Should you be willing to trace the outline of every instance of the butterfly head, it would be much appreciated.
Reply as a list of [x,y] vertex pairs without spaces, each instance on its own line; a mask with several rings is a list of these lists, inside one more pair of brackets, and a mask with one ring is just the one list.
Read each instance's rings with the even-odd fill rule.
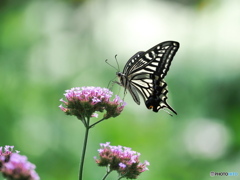
[[124,86],[126,82],[126,80],[124,79],[126,79],[124,74],[121,72],[116,72],[117,77],[118,77],[120,82],[118,84],[122,86]]
[[123,76],[124,74],[121,72],[116,72],[116,74],[119,78]]

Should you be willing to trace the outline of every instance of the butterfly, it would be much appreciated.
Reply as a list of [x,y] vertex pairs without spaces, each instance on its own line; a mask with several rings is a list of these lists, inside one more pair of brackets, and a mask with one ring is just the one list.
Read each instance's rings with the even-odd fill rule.
[[161,108],[166,108],[170,110],[177,115],[177,113],[167,102],[167,94],[168,92],[167,87],[167,83],[163,80],[168,71],[172,61],[175,55],[179,48],[179,43],[175,41],[167,41],[160,43],[145,52],[143,51],[138,52],[129,59],[126,64],[122,72],[117,72],[116,74],[119,79],[118,85],[119,84],[125,88],[125,94],[127,89],[129,91],[134,101],[140,106],[140,102],[139,93],[145,102],[146,107],[153,110],[154,112],[158,112]]

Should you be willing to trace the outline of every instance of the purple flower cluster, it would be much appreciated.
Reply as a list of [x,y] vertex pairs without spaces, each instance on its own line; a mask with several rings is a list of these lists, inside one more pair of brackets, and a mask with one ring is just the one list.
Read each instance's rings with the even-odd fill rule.
[[27,161],[27,157],[26,156],[18,155],[19,151],[17,151],[13,152],[13,150],[14,146],[6,146],[3,148],[4,147],[0,147],[0,171],[7,180],[38,180],[40,179],[38,175],[35,171],[34,169],[36,168],[35,165]]
[[113,93],[109,90],[107,88],[93,87],[75,87],[65,91],[66,92],[64,95],[67,100],[67,101],[60,99],[61,102],[63,102],[64,106],[61,105],[58,107],[68,115],[74,115],[78,117],[78,118],[82,120],[85,118],[95,117],[99,116],[95,113],[97,111],[102,112],[106,109],[106,113],[104,116],[105,119],[118,116],[122,111],[125,105],[125,101],[124,103],[117,95],[113,101],[110,100],[110,99]]
[[135,179],[143,172],[147,170],[148,170],[147,166],[150,165],[148,161],[143,162],[145,163],[140,163],[139,159],[140,153],[131,150],[131,148],[120,146],[110,146],[110,142],[108,142],[104,144],[100,144],[101,147],[102,148],[98,150],[100,158],[98,160],[95,156],[95,159],[96,163],[100,166],[104,166],[109,167],[110,172],[111,171],[116,170],[121,178],[134,179]]

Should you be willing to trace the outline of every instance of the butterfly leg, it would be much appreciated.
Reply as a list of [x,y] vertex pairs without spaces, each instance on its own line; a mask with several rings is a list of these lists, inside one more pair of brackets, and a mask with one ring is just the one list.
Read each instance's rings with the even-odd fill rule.
[[110,81],[109,82],[107,86],[108,89],[111,90],[113,89],[114,84],[112,80]]
[[123,100],[124,100],[127,93],[127,89],[125,87],[124,90],[124,95]]

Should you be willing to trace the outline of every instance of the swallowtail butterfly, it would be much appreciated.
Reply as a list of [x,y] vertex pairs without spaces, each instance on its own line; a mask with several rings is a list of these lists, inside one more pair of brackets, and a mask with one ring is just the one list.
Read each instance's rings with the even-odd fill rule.
[[125,88],[125,94],[127,89],[129,91],[134,101],[139,105],[140,103],[140,99],[138,94],[140,94],[144,100],[145,104],[148,109],[152,109],[154,112],[158,112],[162,108],[166,108],[170,110],[174,113],[177,114],[175,110],[166,102],[168,90],[167,89],[167,84],[164,79],[169,69],[171,62],[179,47],[179,43],[174,41],[167,41],[160,43],[145,52],[143,51],[138,52],[129,59],[126,64],[122,72],[118,72],[116,73],[120,81],[119,84]]

